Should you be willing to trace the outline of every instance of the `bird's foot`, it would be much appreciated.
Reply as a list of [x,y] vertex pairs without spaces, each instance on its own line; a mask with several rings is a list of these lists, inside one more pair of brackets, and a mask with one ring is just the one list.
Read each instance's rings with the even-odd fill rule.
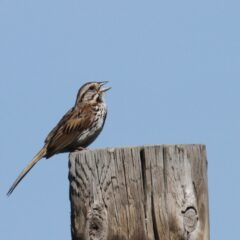
[[86,150],[90,150],[87,148],[86,148],[80,146],[78,147],[77,148],[72,151],[75,152]]

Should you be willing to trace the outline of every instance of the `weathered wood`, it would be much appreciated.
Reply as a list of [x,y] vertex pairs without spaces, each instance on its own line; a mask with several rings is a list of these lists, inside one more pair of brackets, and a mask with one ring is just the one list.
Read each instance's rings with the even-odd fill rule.
[[159,145],[157,146],[145,146],[141,147],[88,150],[70,154],[69,169],[71,213],[72,240],[78,240],[181,240],[209,240],[208,196],[207,179],[207,164],[205,146],[201,145]]

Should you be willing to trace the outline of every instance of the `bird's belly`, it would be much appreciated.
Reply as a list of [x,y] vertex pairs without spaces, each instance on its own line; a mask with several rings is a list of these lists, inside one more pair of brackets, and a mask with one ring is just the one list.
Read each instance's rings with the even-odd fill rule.
[[82,147],[86,147],[92,143],[97,137],[100,133],[103,127],[105,121],[105,117],[101,117],[96,121],[95,121],[91,128],[85,130],[81,132],[81,133],[78,138],[77,143],[77,145]]

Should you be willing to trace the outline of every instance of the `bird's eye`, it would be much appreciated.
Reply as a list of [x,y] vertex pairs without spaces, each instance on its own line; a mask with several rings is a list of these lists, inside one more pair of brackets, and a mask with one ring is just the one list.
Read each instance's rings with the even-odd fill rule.
[[94,86],[90,86],[89,90],[94,90],[95,89]]

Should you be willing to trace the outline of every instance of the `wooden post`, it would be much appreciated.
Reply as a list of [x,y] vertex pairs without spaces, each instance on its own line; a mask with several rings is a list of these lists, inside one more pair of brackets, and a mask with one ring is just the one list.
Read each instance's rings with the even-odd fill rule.
[[71,213],[71,228],[73,240],[197,240],[209,240],[208,192],[207,179],[207,163],[205,146],[201,145],[159,145],[150,146],[89,150],[74,153],[70,153],[69,170]]

